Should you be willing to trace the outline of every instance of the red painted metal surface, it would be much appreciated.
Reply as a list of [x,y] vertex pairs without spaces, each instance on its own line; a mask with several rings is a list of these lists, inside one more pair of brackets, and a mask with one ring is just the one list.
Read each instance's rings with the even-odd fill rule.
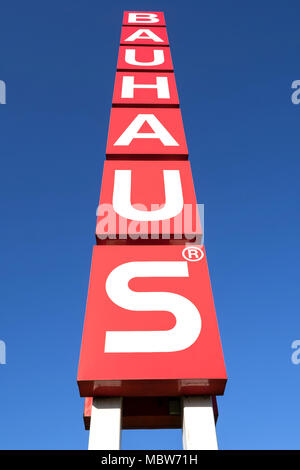
[[[204,248],[198,248],[201,256],[187,255],[188,251],[181,246],[96,246],[94,249],[78,375],[78,383],[81,396],[173,396],[203,394],[223,394],[226,382],[226,374]],[[128,337],[128,332],[136,332],[140,341],[142,332],[151,332],[151,341],[145,337],[140,343],[138,352],[136,338]],[[172,340],[172,335],[175,323],[177,327],[177,333]],[[178,268],[185,270],[185,274],[178,274]],[[114,332],[122,332],[124,337],[116,336]],[[150,341],[152,351],[145,350]],[[154,260],[156,275],[152,272]],[[140,275],[140,270],[145,270],[144,274]],[[199,320],[202,326],[199,331]]]
[[188,159],[188,152],[180,109],[169,108],[167,109],[157,108],[113,108],[111,112],[106,152],[107,158],[130,159]]
[[[96,233],[97,243],[163,243],[183,243],[196,240],[200,244],[202,235],[201,227],[190,164],[188,161],[138,161],[108,160],[104,163],[104,167],[98,212]],[[130,201],[131,206],[141,208],[137,216],[144,216],[145,211],[154,211],[163,206],[170,209],[166,212],[161,213],[162,218],[157,221],[150,220],[153,213],[149,212],[149,221],[139,220],[124,217],[126,208],[118,205],[118,194],[124,199],[128,193],[126,200]],[[123,188],[118,174],[124,175],[129,172],[131,181],[130,192]],[[166,191],[169,175],[178,177],[178,188],[171,180],[172,192]],[[167,217],[168,214],[177,214],[172,217]]]
[[164,12],[133,12],[125,11],[123,17],[123,25],[127,25],[132,26],[141,25],[154,27],[159,26],[164,26],[166,25],[164,16]]
[[158,27],[154,28],[147,26],[140,26],[136,27],[128,26],[123,26],[121,32],[120,45],[130,45],[157,46],[168,46],[169,44],[166,28],[162,27]]
[[139,73],[135,72],[117,72],[115,82],[113,97],[113,106],[138,107],[179,107],[179,102],[174,73]]
[[131,71],[131,70],[148,72],[155,71],[162,71],[173,72],[173,65],[171,57],[170,48],[158,46],[151,47],[135,46],[137,47],[127,46],[120,46],[117,65],[117,71]]

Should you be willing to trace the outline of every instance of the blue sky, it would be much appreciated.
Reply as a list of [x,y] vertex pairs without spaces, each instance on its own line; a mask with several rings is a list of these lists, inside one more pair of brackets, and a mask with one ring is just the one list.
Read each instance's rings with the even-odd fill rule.
[[[291,82],[300,78],[298,51],[300,46],[299,23],[300,6],[298,1],[195,1],[101,2],[94,0],[54,0],[50,2],[11,0],[1,4],[0,57],[0,79],[7,83],[7,105],[0,105],[1,193],[1,256],[0,339],[7,344],[7,364],[0,367],[0,449],[87,449],[88,434],[83,428],[82,417],[83,401],[78,394],[76,378],[95,227],[95,215],[100,189],[123,10],[159,10],[165,12],[172,55],[198,202],[205,204],[205,241],[216,308],[229,380],[225,394],[219,401],[218,441],[221,449],[300,449],[299,404],[300,367],[291,363],[291,343],[300,336],[299,295],[299,138],[300,106],[291,103]],[[129,431],[123,433],[123,449],[176,449],[181,447],[181,431]]]

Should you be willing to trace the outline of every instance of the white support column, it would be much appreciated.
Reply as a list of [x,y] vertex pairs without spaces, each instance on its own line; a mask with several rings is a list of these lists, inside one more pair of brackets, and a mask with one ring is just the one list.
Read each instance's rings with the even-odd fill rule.
[[122,409],[122,397],[107,398],[95,397],[93,401],[91,416],[89,439],[89,443],[88,450],[120,450],[121,431]]
[[186,397],[183,397],[183,450],[217,450],[218,448],[212,400],[211,396],[190,396]]

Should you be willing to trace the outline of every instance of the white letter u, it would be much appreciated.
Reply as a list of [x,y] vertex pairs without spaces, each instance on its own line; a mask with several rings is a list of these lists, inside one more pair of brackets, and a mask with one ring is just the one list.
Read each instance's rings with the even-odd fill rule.
[[133,207],[131,203],[131,170],[115,170],[114,186],[113,193],[113,208],[116,213],[125,218],[137,221],[158,221],[173,218],[181,212],[183,208],[183,198],[180,174],[180,170],[163,170],[165,191],[165,204],[159,210],[147,211],[139,210]]
[[154,49],[153,52],[153,57],[154,55],[152,62],[140,62],[136,60],[136,50],[134,49],[126,49],[125,52],[125,62],[131,65],[140,66],[155,66],[160,65],[164,63],[164,51],[159,49]]

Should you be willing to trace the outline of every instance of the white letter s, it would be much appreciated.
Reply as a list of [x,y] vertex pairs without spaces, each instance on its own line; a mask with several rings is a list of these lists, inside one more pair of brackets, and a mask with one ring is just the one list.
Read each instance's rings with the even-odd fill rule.
[[114,353],[145,352],[171,352],[180,351],[189,347],[195,342],[201,332],[201,319],[199,311],[191,301],[180,295],[168,292],[134,292],[128,286],[129,281],[134,278],[144,277],[148,278],[155,277],[188,277],[188,263],[184,261],[143,261],[125,263],[115,268],[109,275],[106,282],[106,289],[108,296],[115,304],[124,309],[144,312],[151,311],[165,311],[170,312],[176,317],[176,324],[172,329],[163,331],[106,331],[105,352]]

